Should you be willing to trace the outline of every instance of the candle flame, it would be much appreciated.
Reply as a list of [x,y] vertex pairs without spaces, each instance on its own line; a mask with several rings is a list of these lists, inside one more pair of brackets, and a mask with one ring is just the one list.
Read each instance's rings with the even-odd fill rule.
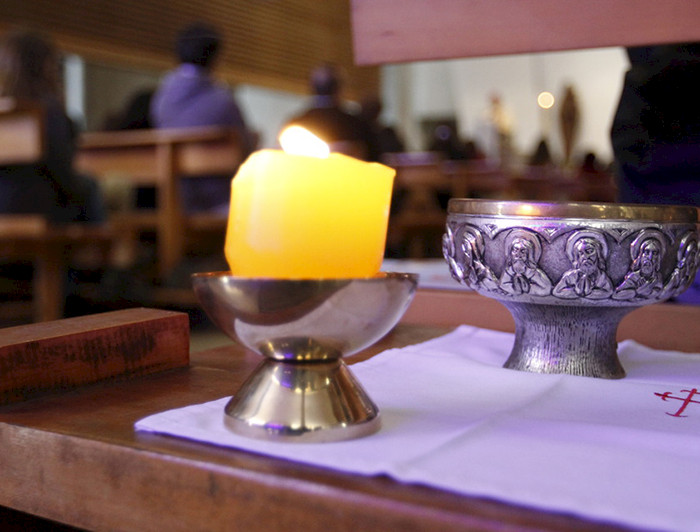
[[302,127],[293,125],[284,129],[279,136],[279,141],[282,148],[286,153],[324,158],[328,157],[330,153],[330,149],[328,145],[314,134]]

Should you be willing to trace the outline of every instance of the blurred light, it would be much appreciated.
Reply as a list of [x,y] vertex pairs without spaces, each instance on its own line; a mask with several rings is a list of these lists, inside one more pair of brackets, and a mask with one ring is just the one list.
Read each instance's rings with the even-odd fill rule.
[[519,204],[516,209],[516,215],[523,216],[529,216],[537,213],[537,210],[535,206],[526,203],[524,204]]
[[537,97],[537,102],[539,106],[543,109],[549,109],[553,106],[555,101],[553,94],[547,91],[542,91]]
[[300,126],[290,126],[282,131],[279,137],[279,143],[284,151],[291,154],[302,155],[323,158],[329,157],[330,149],[328,145],[308,130]]

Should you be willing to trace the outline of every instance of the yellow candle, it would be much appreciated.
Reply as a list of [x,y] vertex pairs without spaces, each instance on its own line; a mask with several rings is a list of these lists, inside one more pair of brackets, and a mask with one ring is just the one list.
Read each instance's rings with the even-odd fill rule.
[[233,274],[248,277],[290,278],[294,279],[371,277],[378,272],[383,258],[394,174],[394,170],[378,163],[367,163],[335,152],[324,158],[290,154],[276,150],[262,150],[252,154],[241,166],[232,182],[230,211],[225,246],[225,255]]

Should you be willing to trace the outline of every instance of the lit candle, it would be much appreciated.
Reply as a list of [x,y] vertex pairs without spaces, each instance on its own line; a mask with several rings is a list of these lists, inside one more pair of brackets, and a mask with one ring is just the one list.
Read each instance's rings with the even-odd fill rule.
[[378,163],[368,163],[337,153],[321,157],[288,153],[278,150],[262,150],[254,153],[242,164],[232,182],[230,212],[224,252],[233,275],[251,277],[286,278],[298,279],[371,277],[379,271],[383,258],[394,174],[394,170]]

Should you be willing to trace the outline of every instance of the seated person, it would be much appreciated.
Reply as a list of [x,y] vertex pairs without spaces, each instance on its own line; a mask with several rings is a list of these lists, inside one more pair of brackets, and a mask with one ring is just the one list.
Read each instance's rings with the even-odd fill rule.
[[134,93],[127,101],[124,109],[108,117],[104,124],[103,129],[108,130],[123,130],[148,129],[152,127],[150,116],[150,107],[152,98],[155,91],[151,89],[143,89]]
[[296,125],[303,127],[331,146],[331,151],[343,153],[363,160],[378,161],[380,154],[370,127],[366,121],[344,109],[340,99],[341,82],[335,68],[331,65],[322,65],[312,72],[310,81],[312,93],[311,105],[301,113],[289,120],[285,127]]
[[[253,149],[253,137],[246,126],[245,121],[230,89],[214,80],[211,70],[220,48],[220,35],[212,26],[202,23],[195,23],[184,28],[178,35],[176,45],[179,66],[165,77],[154,94],[151,104],[151,123],[158,128],[181,128],[203,126],[228,126],[236,129],[240,132],[246,154]],[[180,182],[184,209],[190,212],[228,208],[231,175],[222,176],[205,176],[195,179],[188,179]]]
[[[148,129],[152,128],[150,117],[150,106],[155,90],[148,88],[135,92],[127,101],[123,110],[108,116],[102,128],[109,131],[124,130],[131,130]],[[152,187],[136,187],[136,208],[155,208],[155,189]]]
[[446,159],[451,160],[465,160],[469,158],[466,146],[461,140],[457,133],[451,125],[444,123],[436,126],[433,132],[433,136],[428,148],[429,151],[439,153]]
[[386,154],[397,153],[403,152],[405,148],[404,142],[393,127],[381,123],[379,119],[382,111],[382,102],[377,96],[367,96],[361,103],[361,110],[358,116],[364,120],[374,136],[374,140],[376,144],[376,149],[380,158],[383,159]]
[[60,64],[58,52],[50,41],[37,34],[23,31],[8,34],[0,45],[0,96],[12,99],[19,105],[37,105],[42,108],[45,118],[45,156],[38,164],[0,167],[0,213],[22,214],[35,213],[44,215],[53,222],[72,222],[76,221],[99,222],[104,220],[105,215],[99,188],[93,179],[79,174],[72,168],[75,149],[75,127],[64,110],[60,85]]

